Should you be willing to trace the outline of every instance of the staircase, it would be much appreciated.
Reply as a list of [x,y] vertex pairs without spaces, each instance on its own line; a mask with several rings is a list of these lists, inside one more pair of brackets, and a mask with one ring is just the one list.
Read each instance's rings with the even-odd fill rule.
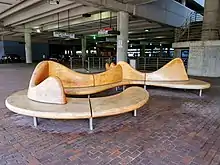
[[192,12],[188,18],[187,18],[185,22],[180,28],[176,28],[175,35],[175,42],[177,42],[192,41],[201,40],[202,31],[203,17],[199,14],[195,12]]

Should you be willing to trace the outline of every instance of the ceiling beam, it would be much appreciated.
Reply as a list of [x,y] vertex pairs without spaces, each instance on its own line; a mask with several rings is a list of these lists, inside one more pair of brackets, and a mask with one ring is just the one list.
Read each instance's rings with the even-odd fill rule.
[[85,4],[86,5],[91,5],[95,7],[104,8],[111,10],[118,11],[124,11],[129,13],[135,16],[141,17],[146,19],[154,21],[159,23],[164,24],[171,26],[177,27],[181,26],[192,11],[192,10],[184,6],[173,0],[160,0],[154,1],[150,3],[139,5],[135,5],[127,3],[122,3],[118,1],[114,0],[86,0],[82,1],[80,0],[76,0],[76,2]]
[[19,11],[30,6],[39,2],[43,0],[24,0],[26,1],[22,1],[19,3],[6,10],[2,13],[0,15],[0,20]]
[[33,24],[29,26],[31,27],[38,26],[38,25],[47,23],[54,20],[54,17],[57,17],[57,13],[59,13],[60,17],[61,20],[62,16],[62,13],[67,13],[69,9],[70,10],[73,10],[78,9],[76,8],[83,6],[80,4],[74,4],[73,2],[73,4],[62,7],[56,10],[52,10],[52,11],[41,14],[37,16],[32,17],[21,21],[13,24],[10,26],[18,26],[24,24]]
[[[26,24],[29,26],[30,27],[45,25],[49,23],[55,23],[55,21],[57,25],[58,19],[58,14],[54,14],[40,19],[34,20],[36,21],[32,21]],[[97,11],[97,8],[92,7],[80,6],[75,7],[77,8],[73,8],[69,10],[69,16],[72,20],[72,18],[78,16],[82,16],[82,14],[89,13]],[[68,18],[68,11],[64,11],[59,13],[59,19],[61,23],[62,21],[63,20]]]
[[[94,21],[100,20],[100,13],[96,13],[98,14],[93,14],[92,16],[88,18],[84,17],[79,19],[71,20],[69,22],[70,26],[73,26],[74,25],[83,23],[88,22],[92,23]],[[55,24],[43,26],[42,29],[44,31],[52,31],[58,29],[58,25],[56,22]],[[110,18],[111,15],[110,12],[102,12],[102,19],[105,19]],[[68,21],[66,21],[64,22],[59,24],[60,29],[67,27],[68,27]],[[115,17],[116,15],[116,13],[112,13],[112,17]]]
[[45,13],[50,12],[52,11],[68,5],[71,5],[76,2],[71,2],[66,0],[62,0],[59,5],[51,5],[44,0],[40,2],[27,8],[24,9],[26,10],[21,10],[3,19],[3,22],[4,26],[9,26],[22,21],[25,20],[38,16],[39,16]]

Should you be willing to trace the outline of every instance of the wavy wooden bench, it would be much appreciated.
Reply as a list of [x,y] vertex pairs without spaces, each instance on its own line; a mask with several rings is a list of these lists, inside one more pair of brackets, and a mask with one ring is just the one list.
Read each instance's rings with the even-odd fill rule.
[[35,69],[32,75],[29,85],[28,94],[28,98],[37,101],[47,103],[51,103],[64,104],[67,102],[65,98],[65,94],[74,95],[88,95],[96,93],[112,88],[120,86],[133,85],[144,85],[145,89],[147,85],[165,87],[171,88],[188,89],[195,89],[200,90],[200,97],[202,93],[202,90],[210,87],[210,84],[206,82],[194,79],[190,79],[187,74],[182,60],[180,58],[176,58],[158,70],[154,72],[150,73],[143,73],[138,71],[131,67],[128,63],[124,62],[119,62],[116,66],[112,63],[110,66],[106,64],[107,71],[101,73],[95,74],[84,74],[73,71],[58,63],[51,61],[44,61],[38,64]]
[[59,119],[89,119],[89,126],[91,131],[93,128],[93,118],[100,117],[115,115],[124,113],[134,111],[134,116],[136,116],[136,110],[144,105],[148,100],[149,96],[148,92],[143,89],[139,87],[130,87],[121,93],[114,95],[105,97],[93,98],[66,98],[67,102],[66,104],[53,104],[37,102],[29,99],[27,96],[27,90],[18,91],[14,93],[6,99],[5,103],[7,108],[12,111],[19,114],[33,117],[34,121],[34,126],[38,126],[38,118]]
[[[128,63],[121,61],[115,66],[119,65],[122,67],[123,77],[123,81],[127,81],[132,82],[129,84],[135,84],[144,85],[145,90],[147,85],[152,86],[164,87],[171,88],[186,89],[199,90],[199,96],[203,95],[202,94],[202,90],[210,88],[210,83],[203,81],[195,79],[189,78],[186,72],[183,62],[180,58],[176,58],[168,63],[158,70],[154,72],[150,73],[146,73],[140,72],[131,67]],[[111,66],[114,66],[113,65],[107,66],[106,64],[107,69],[111,69]]]

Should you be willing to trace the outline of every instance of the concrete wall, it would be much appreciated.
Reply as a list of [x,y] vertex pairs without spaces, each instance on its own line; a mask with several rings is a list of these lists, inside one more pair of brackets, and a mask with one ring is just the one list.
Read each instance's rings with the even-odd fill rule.
[[[23,42],[9,41],[4,41],[4,48],[5,54],[15,54],[19,55],[22,59],[25,59],[25,46]],[[40,44],[42,43],[33,43],[32,46],[32,51],[33,61],[37,61],[42,60],[43,56],[41,55],[46,54],[48,57],[49,53],[49,45],[44,43]]]
[[22,43],[11,41],[4,41],[4,48],[5,54],[16,54],[23,58],[25,58],[25,53],[24,44]]
[[186,42],[174,43],[173,46],[175,48],[179,48],[177,49],[189,47],[189,50],[188,69],[188,74],[190,75],[197,76],[216,77],[220,77],[220,40],[214,40],[212,41],[200,41]]
[[32,43],[32,51],[33,61],[38,61],[43,59],[43,54],[45,54],[47,58],[49,55],[49,44],[34,43],[33,45]]

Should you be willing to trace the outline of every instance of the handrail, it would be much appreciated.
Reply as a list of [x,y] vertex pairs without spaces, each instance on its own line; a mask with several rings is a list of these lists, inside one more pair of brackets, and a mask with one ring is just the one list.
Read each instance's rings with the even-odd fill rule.
[[198,12],[191,12],[187,18],[186,19],[182,26],[181,26],[178,28],[176,28],[175,33],[175,42],[176,42],[180,41],[183,36],[187,33],[187,40],[186,38],[187,42],[190,38],[190,27],[191,23],[195,22],[199,22],[203,21],[203,17],[202,15],[197,13]]
[[[88,72],[94,72],[101,71],[105,70],[105,64],[108,63],[116,63],[116,59],[113,57],[104,57],[90,56],[92,57],[87,57],[84,65],[81,64],[80,58],[76,58],[69,61],[73,64],[70,64],[71,69],[83,68],[84,69]],[[142,57],[130,58],[129,56],[128,61],[128,63],[131,59],[135,59],[136,61],[136,69],[146,71],[153,71],[157,70],[173,59],[175,57]],[[187,68],[188,59],[183,59],[185,67]],[[78,67],[79,63],[81,65]],[[85,66],[84,68],[82,67]]]

